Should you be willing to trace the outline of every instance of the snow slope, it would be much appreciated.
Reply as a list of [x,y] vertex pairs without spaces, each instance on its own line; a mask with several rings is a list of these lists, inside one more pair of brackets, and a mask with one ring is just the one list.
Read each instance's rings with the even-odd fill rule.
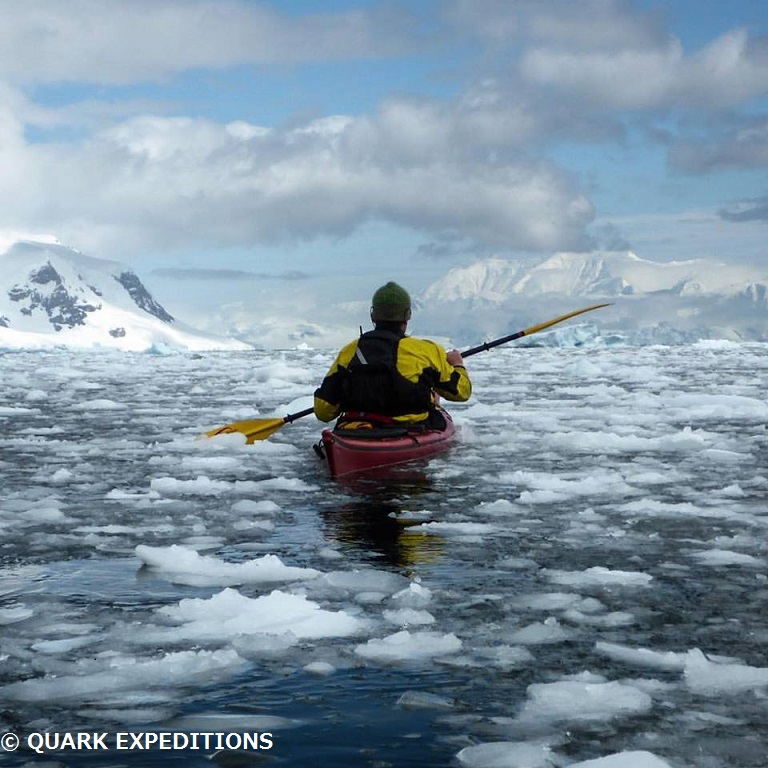
[[156,349],[208,350],[221,349],[249,349],[242,342],[201,333],[173,318],[151,295],[134,272],[118,262],[92,258],[60,244],[53,238],[34,240],[17,240],[9,245],[8,238],[0,246],[6,246],[0,260],[0,347],[23,348],[43,348],[57,346],[81,348],[102,347],[133,351]]

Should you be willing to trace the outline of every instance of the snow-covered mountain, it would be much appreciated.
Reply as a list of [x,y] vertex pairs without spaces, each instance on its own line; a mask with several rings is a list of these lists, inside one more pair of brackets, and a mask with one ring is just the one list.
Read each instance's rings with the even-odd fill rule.
[[690,335],[768,340],[768,268],[728,264],[702,259],[663,263],[650,261],[627,252],[558,253],[535,265],[495,258],[453,269],[426,289],[421,298],[425,328],[454,328],[453,334],[457,339],[470,341],[480,335],[499,335],[543,319],[542,310],[550,307],[555,315],[594,300],[610,300],[614,306],[599,315],[600,326],[649,335],[655,329],[669,329],[686,337]]
[[664,292],[678,295],[715,294],[731,296],[745,290],[748,285],[768,284],[768,269],[726,264],[702,259],[662,263],[642,259],[630,251],[618,252],[559,253],[531,267],[525,267],[518,262],[499,259],[489,259],[451,270],[446,276],[429,287],[424,295],[425,301],[451,301],[471,298],[489,301],[505,301],[512,295],[533,296],[551,293],[567,296],[593,296],[612,297]]
[[201,333],[175,319],[156,301],[131,269],[117,262],[88,257],[49,238],[0,243],[4,250],[0,255],[0,347],[27,348],[62,346],[86,348],[101,347],[135,351],[154,349],[206,350],[217,349],[249,349],[248,345],[238,341]]

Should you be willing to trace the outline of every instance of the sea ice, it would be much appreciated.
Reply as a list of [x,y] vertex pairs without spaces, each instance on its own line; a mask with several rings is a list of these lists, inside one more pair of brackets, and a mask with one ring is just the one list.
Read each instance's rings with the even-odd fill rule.
[[731,663],[709,660],[700,649],[694,649],[689,651],[685,660],[684,675],[688,688],[695,693],[706,696],[739,695],[749,691],[763,690],[768,688],[768,667],[756,667],[738,663]]
[[691,556],[701,564],[714,567],[728,566],[732,565],[749,567],[754,568],[764,568],[766,564],[766,560],[762,558],[758,558],[748,554],[720,549],[711,549],[713,550],[696,551],[690,552]]
[[603,641],[598,641],[595,645],[596,652],[613,660],[636,667],[664,670],[682,671],[685,667],[687,657],[686,653],[679,653],[670,651],[662,652],[644,648],[636,648]]
[[564,642],[572,637],[572,633],[564,629],[556,619],[551,617],[543,622],[537,622],[515,631],[507,638],[510,642],[519,645],[532,645],[555,644]]
[[652,708],[652,698],[635,686],[619,682],[593,682],[577,680],[564,680],[552,683],[538,683],[527,686],[528,698],[517,717],[523,721],[540,721],[544,720],[573,722],[586,721],[608,721],[616,718],[645,713]]
[[211,556],[200,555],[196,551],[177,545],[166,547],[151,547],[144,545],[138,545],[135,550],[136,556],[146,565],[166,576],[174,583],[196,586],[233,586],[237,585],[282,582],[317,578],[321,572],[314,569],[286,566],[276,555],[268,554],[258,559],[237,563],[227,563]]
[[671,764],[651,753],[646,751],[627,751],[595,759],[570,764],[569,768],[672,768]]
[[404,608],[397,610],[385,610],[383,614],[385,620],[392,624],[404,627],[434,624],[436,618],[430,613],[426,611],[409,608]]
[[567,763],[552,751],[550,745],[522,742],[489,742],[463,748],[455,757],[462,768],[559,768]]
[[603,586],[646,587],[654,579],[651,575],[636,571],[611,570],[601,566],[594,566],[580,572],[576,571],[571,572],[554,570],[546,572],[548,579],[554,583],[566,586],[586,587]]
[[159,609],[159,613],[177,622],[179,626],[169,630],[148,630],[148,636],[153,637],[159,634],[189,641],[224,640],[233,638],[239,635],[260,634],[280,635],[289,633],[298,638],[346,637],[357,634],[366,626],[364,621],[344,611],[335,612],[322,609],[318,604],[301,595],[297,595],[278,590],[257,598],[248,598],[230,587],[208,599],[192,598],[183,599],[175,606],[169,606]]
[[30,702],[49,702],[55,700],[75,700],[103,696],[105,691],[114,692],[134,689],[157,688],[207,682],[227,677],[243,670],[247,664],[233,649],[182,651],[162,654],[158,658],[146,659],[112,654],[94,664],[87,660],[70,665],[71,673],[26,679],[0,687],[0,695],[4,700]]
[[366,659],[384,662],[398,662],[423,660],[455,653],[461,648],[462,643],[453,633],[445,634],[434,632],[418,632],[412,633],[404,630],[380,639],[371,639],[367,643],[358,645],[354,649],[356,654]]

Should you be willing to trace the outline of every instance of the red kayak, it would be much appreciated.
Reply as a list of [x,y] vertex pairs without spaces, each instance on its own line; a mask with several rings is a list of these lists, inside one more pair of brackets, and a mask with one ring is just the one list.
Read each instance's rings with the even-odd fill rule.
[[391,427],[367,429],[346,429],[337,427],[322,431],[322,453],[327,461],[331,477],[339,478],[429,458],[449,448],[453,442],[455,427],[450,415],[442,410],[446,426],[440,429],[428,428]]

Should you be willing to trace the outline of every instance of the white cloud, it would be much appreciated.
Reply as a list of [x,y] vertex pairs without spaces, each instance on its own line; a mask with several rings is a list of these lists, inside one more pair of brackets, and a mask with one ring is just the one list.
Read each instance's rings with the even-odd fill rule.
[[703,107],[726,108],[768,92],[768,50],[760,44],[752,43],[742,29],[724,35],[692,56],[687,56],[680,41],[673,39],[658,47],[643,49],[632,47],[617,51],[582,50],[576,51],[540,47],[527,51],[521,60],[521,72],[525,78],[536,84],[550,86],[589,101],[593,108],[643,110],[677,107]]
[[387,55],[411,46],[409,34],[393,15],[355,10],[339,13],[324,13],[292,18],[278,13],[267,5],[239,0],[69,0],[0,0],[0,77],[24,83],[78,81],[94,83],[131,83],[168,77],[192,69],[221,69],[242,64],[292,63]]
[[653,12],[641,11],[625,0],[580,0],[576,2],[564,2],[557,0],[455,0],[449,5],[448,16],[458,28],[472,32],[487,43],[506,46],[519,40],[571,49],[592,50],[619,50],[627,48],[643,48],[657,45],[666,38],[660,14]]
[[239,123],[224,125],[203,119],[152,117],[135,118],[98,133],[81,145],[18,145],[13,158],[29,195],[19,206],[17,185],[0,178],[0,206],[9,226],[21,220],[25,227],[43,226],[91,247],[115,249],[205,242],[223,245],[243,245],[348,233],[372,218],[403,224],[417,230],[526,249],[552,249],[575,244],[592,215],[591,206],[568,177],[548,164],[519,157],[503,163],[466,157],[472,142],[456,142],[457,152],[446,151],[451,120],[392,120],[391,109],[374,118],[332,117],[282,130]]
[[[0,78],[0,225],[57,232],[64,241],[95,252],[119,253],[190,245],[245,246],[345,236],[376,220],[424,233],[426,240],[477,249],[548,251],[580,247],[594,213],[581,184],[610,185],[614,180],[596,166],[611,150],[576,157],[584,143],[617,147],[626,137],[626,155],[653,133],[633,129],[657,119],[677,170],[692,171],[744,167],[764,156],[765,131],[693,140],[686,114],[718,112],[768,92],[768,56],[764,42],[734,29],[693,53],[666,31],[663,17],[626,0],[515,0],[460,0],[440,5],[441,20],[420,26],[402,9],[357,10],[288,16],[268,5],[240,0],[32,0],[22,3],[0,0],[3,17],[0,40]],[[354,114],[296,117],[312,107],[281,92],[294,116],[292,125],[258,125],[240,118],[226,123],[188,83],[214,71],[226,87],[226,70],[257,72],[267,80],[275,66],[387,55],[435,46],[441,35],[451,35],[459,53],[444,49],[431,63],[458,88],[450,97],[392,95]],[[68,89],[60,107],[44,96],[68,81],[105,85],[82,89],[88,100],[78,101]],[[547,157],[573,163],[584,175],[581,180]],[[383,71],[374,68],[376,94],[385,92]],[[152,82],[155,89],[107,87]],[[428,82],[422,68],[417,88]],[[172,107],[161,99],[179,98]],[[404,56],[397,67],[412,65]]]
[[717,133],[704,140],[680,140],[670,148],[670,161],[674,167],[685,172],[696,174],[708,173],[722,169],[751,169],[768,166],[768,117],[744,119],[741,124],[724,134]]

